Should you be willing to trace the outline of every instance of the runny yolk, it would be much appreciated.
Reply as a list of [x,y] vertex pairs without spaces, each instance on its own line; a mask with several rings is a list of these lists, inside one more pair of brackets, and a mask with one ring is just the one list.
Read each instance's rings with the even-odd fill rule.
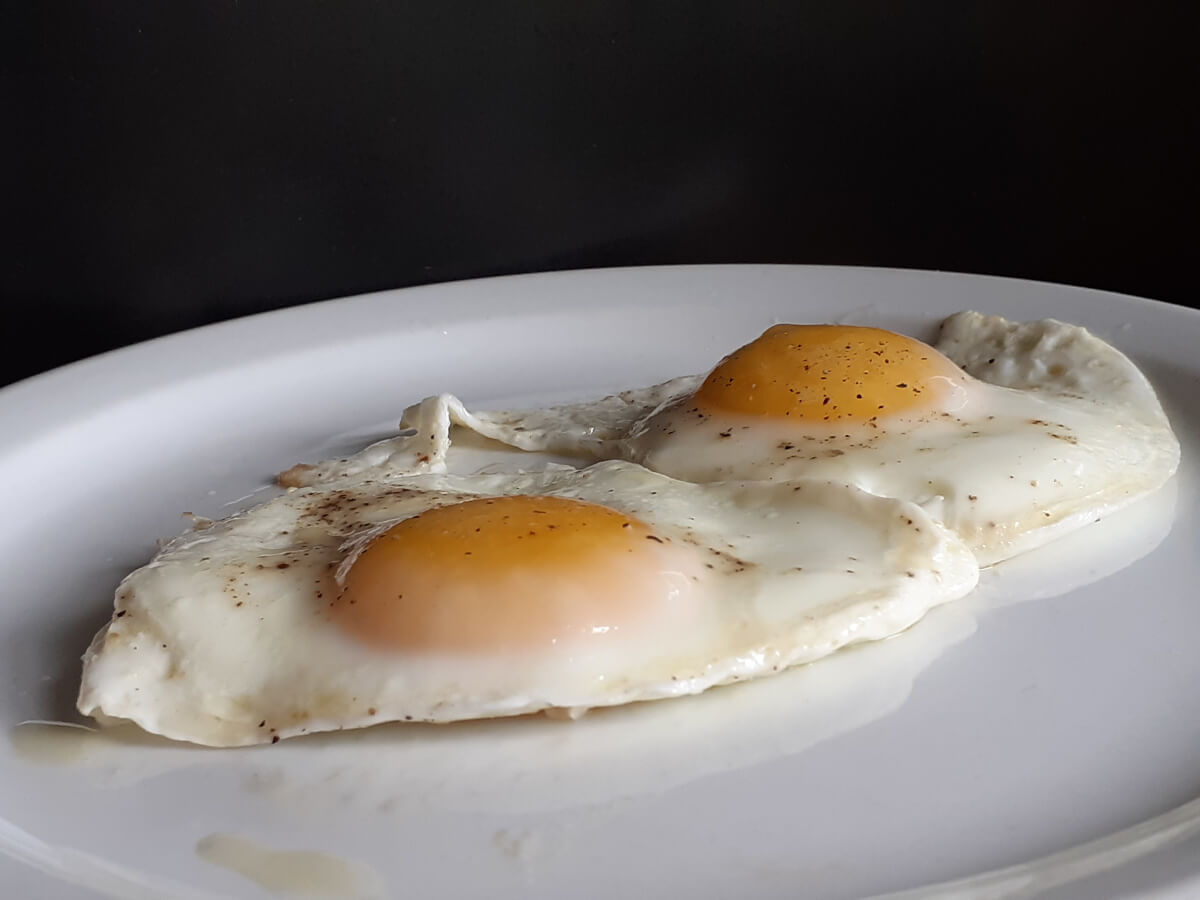
[[645,631],[675,613],[687,614],[693,580],[678,563],[689,555],[644,523],[602,505],[560,497],[510,496],[472,500],[430,510],[398,523],[371,541],[345,574],[343,590],[331,606],[332,618],[348,633],[366,644],[389,649],[441,652],[518,651],[583,641],[610,640],[621,633]]
[[815,423],[859,422],[941,408],[947,396],[957,391],[968,377],[949,359],[920,341],[884,330],[857,326],[784,324],[771,327],[757,339],[730,354],[716,366],[695,394],[696,403],[704,411],[720,410],[754,416]]

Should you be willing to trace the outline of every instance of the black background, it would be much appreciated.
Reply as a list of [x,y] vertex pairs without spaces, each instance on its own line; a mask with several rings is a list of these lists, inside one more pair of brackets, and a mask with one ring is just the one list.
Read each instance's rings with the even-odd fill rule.
[[8,14],[2,31],[5,258],[0,283],[7,323],[0,383],[132,341],[235,315],[368,290],[502,273],[595,266],[707,262],[806,262],[938,268],[1062,281],[1194,305],[1189,265],[1196,242],[1196,29],[1191,4],[948,2],[652,3],[252,2],[28,4]]

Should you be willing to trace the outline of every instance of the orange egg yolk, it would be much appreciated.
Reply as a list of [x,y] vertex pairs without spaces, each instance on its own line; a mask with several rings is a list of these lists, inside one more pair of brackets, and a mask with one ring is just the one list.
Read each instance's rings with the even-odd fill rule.
[[686,612],[693,580],[677,564],[682,551],[643,522],[601,505],[559,497],[510,496],[472,500],[431,510],[403,520],[372,540],[345,573],[342,592],[331,605],[332,617],[346,632],[368,645],[399,650],[462,653],[532,649],[583,641],[610,640],[616,635],[654,627],[663,613]]
[[968,379],[964,372],[946,357],[922,342],[884,330],[857,326],[821,325],[776,325],[720,362],[694,395],[698,406],[705,411],[722,411],[808,423],[868,422],[887,417],[916,414],[940,408],[945,399]]

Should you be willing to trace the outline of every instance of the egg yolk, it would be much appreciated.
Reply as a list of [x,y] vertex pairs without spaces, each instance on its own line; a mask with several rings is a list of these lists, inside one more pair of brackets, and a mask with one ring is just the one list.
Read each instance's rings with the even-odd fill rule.
[[920,341],[884,330],[856,325],[775,325],[752,342],[733,352],[718,364],[694,395],[701,411],[721,411],[810,423],[860,422],[942,408],[948,396],[958,391],[968,376],[944,355]]
[[647,524],[602,505],[559,497],[511,496],[471,500],[430,510],[400,522],[372,540],[345,573],[342,592],[331,605],[332,618],[350,635],[371,646],[401,650],[464,653],[542,648],[562,642],[569,647],[580,640],[611,640],[615,635],[657,627],[664,614],[687,613],[695,578],[684,572],[685,554],[669,538],[658,535]]

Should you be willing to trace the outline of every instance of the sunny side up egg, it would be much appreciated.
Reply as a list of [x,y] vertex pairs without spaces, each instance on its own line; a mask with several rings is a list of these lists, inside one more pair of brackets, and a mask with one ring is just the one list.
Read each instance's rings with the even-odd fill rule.
[[536,410],[473,413],[450,394],[431,398],[407,410],[400,426],[413,432],[372,446],[353,458],[284,472],[283,481],[299,484],[354,477],[366,471],[436,471],[443,467],[453,424],[520,448],[594,458],[625,458],[679,479],[702,482],[742,479],[786,480],[810,476],[852,484],[872,493],[916,502],[963,539],[985,565],[1023,553],[1126,505],[1164,485],[1178,467],[1179,445],[1151,385],[1127,357],[1083,328],[1049,320],[1021,324],[968,311],[947,318],[936,346],[880,329],[831,325],[778,325],[724,359],[707,375],[685,377],[595,401]]
[[820,658],[845,645],[888,637],[912,625],[934,605],[963,596],[975,586],[979,570],[969,550],[914,505],[826,482],[689,484],[616,460],[581,470],[561,468],[536,474],[384,478],[297,490],[173,540],[149,564],[128,576],[117,590],[115,614],[86,652],[78,709],[103,721],[126,720],[166,737],[218,747],[263,743],[294,735],[402,720],[441,722],[555,710],[574,710],[689,694]]

